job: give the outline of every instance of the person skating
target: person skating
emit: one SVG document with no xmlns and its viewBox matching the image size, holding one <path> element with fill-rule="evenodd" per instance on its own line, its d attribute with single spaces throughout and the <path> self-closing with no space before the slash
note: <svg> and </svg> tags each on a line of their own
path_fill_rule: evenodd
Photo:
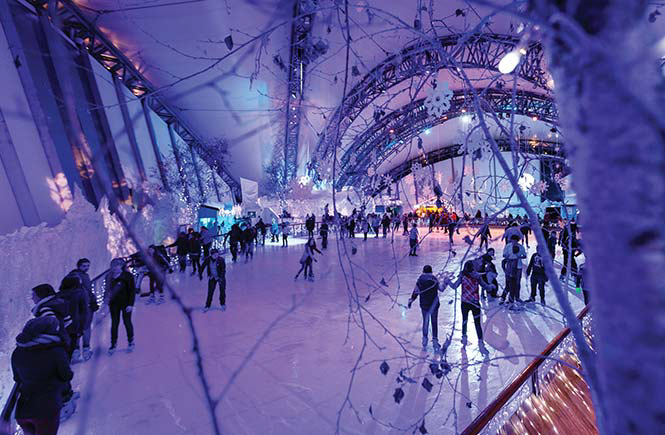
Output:
<svg viewBox="0 0 665 435">
<path fill-rule="evenodd" d="M 245 247 L 244 251 L 245 257 L 245 264 L 251 259 L 253 259 L 255 238 L 256 238 L 256 232 L 251 226 L 247 226 L 242 235 L 244 241 Z"/>
<path fill-rule="evenodd" d="M 150 291 L 147 304 L 151 304 L 155 303 L 160 304 L 164 302 L 164 291 L 163 287 L 166 273 L 170 266 L 164 247 L 152 245 L 148 249 L 148 254 L 152 260 L 153 266 L 157 269 L 154 274 L 151 270 L 148 274 Z M 159 291 L 159 300 L 157 301 L 155 297 L 155 290 Z M 202 269 L 199 267 L 199 276 L 201 280 Z"/>
<path fill-rule="evenodd" d="M 175 242 L 165 247 L 168 248 L 175 246 L 176 248 L 176 253 L 178 257 L 179 266 L 179 270 L 182 274 L 186 269 L 186 258 L 189 251 L 190 246 L 188 237 L 184 232 L 180 232 Z"/>
<path fill-rule="evenodd" d="M 67 275 L 61 282 L 58 293 L 55 295 L 59 298 L 65 301 L 68 305 L 68 312 L 72 321 L 66 328 L 70 344 L 67 348 L 68 355 L 71 359 L 79 341 L 79 339 L 83 334 L 83 326 L 88 314 L 88 308 L 86 304 L 86 300 L 80 279 L 76 276 Z M 77 357 L 76 362 L 79 362 Z"/>
<path fill-rule="evenodd" d="M 83 333 L 81 339 L 81 343 L 82 349 L 79 350 L 79 342 L 76 343 L 72 359 L 74 361 L 81 359 L 85 361 L 89 360 L 92 356 L 92 352 L 90 348 L 91 332 L 91 327 L 94 313 L 98 311 L 99 307 L 96 296 L 92 290 L 92 284 L 88 272 L 90 265 L 90 261 L 86 258 L 82 258 L 77 261 L 77 268 L 69 272 L 68 276 L 75 276 L 80 280 L 86 305 L 87 305 L 86 316 L 83 322 Z"/>
<path fill-rule="evenodd" d="M 497 298 L 498 296 L 497 289 L 498 291 L 498 283 L 496 279 L 498 275 L 496 267 L 493 262 L 495 254 L 494 248 L 489 248 L 485 254 L 481 258 L 482 260 L 481 273 L 483 281 L 488 285 L 492 286 L 492 291 L 488 292 L 491 298 Z"/>
<path fill-rule="evenodd" d="M 575 259 L 575 255 L 571 255 L 572 252 L 574 254 L 578 244 L 577 239 L 577 228 L 575 222 L 573 221 L 566 224 L 560 234 L 559 244 L 562 248 L 563 256 L 563 263 L 560 275 L 560 280 L 563 281 L 567 274 L 567 270 L 570 258 L 571 275 L 575 274 L 577 270 L 577 264 Z"/>
<path fill-rule="evenodd" d="M 220 304 L 222 311 L 226 311 L 226 281 L 225 277 L 226 267 L 224 257 L 220 255 L 218 249 L 212 249 L 210 257 L 207 257 L 204 261 L 203 266 L 208 272 L 208 290 L 204 312 L 206 312 L 210 309 L 216 285 L 219 285 L 220 293 Z"/>
<path fill-rule="evenodd" d="M 417 226 L 418 225 L 414 222 L 410 231 L 409 236 L 410 251 L 409 254 L 411 256 L 417 256 L 416 250 L 418 245 L 419 240 L 419 236 Z"/>
<path fill-rule="evenodd" d="M 259 218 L 259 220 L 255 226 L 258 231 L 258 233 L 257 238 L 259 234 L 261 237 L 261 245 L 265 245 L 266 234 L 267 230 L 267 226 L 264 222 L 262 218 Z"/>
<path fill-rule="evenodd" d="M 539 290 L 541 304 L 545 305 L 544 289 L 547 278 L 542 257 L 537 251 L 531 257 L 526 272 L 526 276 L 531 275 L 530 283 L 531 285 L 531 294 L 529 300 L 526 302 L 534 302 L 536 299 L 536 291 Z"/>
<path fill-rule="evenodd" d="M 279 242 L 279 225 L 276 219 L 272 217 L 271 232 L 271 241 L 272 243 Z"/>
<path fill-rule="evenodd" d="M 530 227 L 529 223 L 527 219 L 524 219 L 524 220 L 519 227 L 524 239 L 526 247 L 529 248 L 529 235 L 532 231 Z"/>
<path fill-rule="evenodd" d="M 200 261 L 201 251 L 202 247 L 201 238 L 198 232 L 191 232 L 189 239 L 189 254 L 190 260 L 192 267 L 191 277 L 197 274 L 200 268 Z"/>
<path fill-rule="evenodd" d="M 526 252 L 523 246 L 519 243 L 520 237 L 514 234 L 504 248 L 502 265 L 506 280 L 505 289 L 501 296 L 501 305 L 504 301 L 507 293 L 509 296 L 509 302 L 512 303 L 511 309 L 515 309 L 514 303 L 521 302 L 520 295 L 520 289 L 523 266 L 523 261 L 526 257 Z"/>
<path fill-rule="evenodd" d="M 384 213 L 384 214 L 381 221 L 383 233 L 383 238 L 385 238 L 387 237 L 387 233 L 390 226 L 390 219 L 388 215 Z"/>
<path fill-rule="evenodd" d="M 290 228 L 288 222 L 284 222 L 282 225 L 282 247 L 288 247 L 288 237 L 290 232 Z"/>
<path fill-rule="evenodd" d="M 308 215 L 306 216 L 305 225 L 308 234 L 308 238 L 313 238 L 314 236 L 314 231 L 316 224 L 315 217 L 313 213 L 311 217 Z"/>
<path fill-rule="evenodd" d="M 362 222 L 361 227 L 364 237 L 363 241 L 365 241 L 367 240 L 367 236 L 370 229 L 370 227 L 369 223 L 367 219 L 363 219 Z"/>
<path fill-rule="evenodd" d="M 490 246 L 488 246 L 488 239 L 491 238 L 491 235 L 488 223 L 484 223 L 480 230 L 479 229 L 480 241 L 479 249 L 482 250 L 484 244 L 486 249 Z"/>
<path fill-rule="evenodd" d="M 403 231 L 403 236 L 409 235 L 408 234 L 408 218 L 406 214 L 405 213 L 402 219 Z M 377 232 L 377 236 L 378 238 L 378 234 Z"/>
<path fill-rule="evenodd" d="M 312 282 L 314 277 L 313 273 L 313 269 L 312 265 L 315 260 L 314 255 L 315 251 L 322 255 L 322 252 L 317 249 L 316 244 L 313 238 L 309 238 L 305 245 L 303 253 L 300 260 L 301 267 L 300 268 L 295 276 L 294 280 L 297 280 L 301 272 L 304 272 L 304 278 L 308 279 Z"/>
<path fill-rule="evenodd" d="M 118 330 L 121 316 L 126 330 L 128 340 L 129 350 L 133 350 L 134 346 L 134 330 L 131 319 L 131 315 L 135 300 L 135 286 L 133 276 L 128 271 L 123 270 L 125 263 L 123 259 L 119 258 L 115 258 L 111 262 L 109 271 L 106 277 L 106 286 L 104 294 L 104 299 L 107 303 L 111 316 L 111 344 L 109 348 L 110 355 L 116 350 L 118 334 Z"/>
<path fill-rule="evenodd" d="M 447 225 L 447 229 L 449 237 L 450 249 L 452 249 L 454 232 L 457 231 L 457 234 L 459 234 L 459 230 L 458 223 L 453 217 L 451 217 L 448 224 Z"/>
<path fill-rule="evenodd" d="M 229 242 L 230 250 L 232 257 L 232 261 L 235 263 L 237 260 L 238 249 L 238 245 L 242 236 L 242 232 L 238 224 L 234 223 L 231 227 L 229 233 L 228 232 L 229 238 Z"/>
<path fill-rule="evenodd" d="M 328 225 L 326 221 L 323 221 L 319 229 L 322 240 L 322 249 L 327 249 L 327 248 L 329 229 Z"/>
<path fill-rule="evenodd" d="M 53 316 L 44 316 L 29 320 L 16 338 L 16 348 L 11 355 L 11 365 L 14 379 L 17 384 L 19 396 L 16 406 L 15 417 L 24 434 L 49 435 L 57 434 L 64 402 L 63 397 L 73 376 L 68 357 L 60 333 L 58 320 Z M 69 414 L 73 413 L 73 401 L 66 411 Z"/>
<path fill-rule="evenodd" d="M 418 279 L 408 303 L 410 309 L 412 304 L 418 296 L 422 315 L 422 343 L 423 349 L 426 349 L 428 340 L 429 325 L 431 320 L 432 338 L 432 342 L 435 352 L 441 347 L 438 340 L 438 317 L 439 303 L 438 292 L 441 290 L 439 280 L 434 276 L 430 265 L 424 265 L 422 273 Z"/>
<path fill-rule="evenodd" d="M 467 343 L 467 327 L 468 313 L 471 312 L 474 318 L 474 322 L 478 340 L 478 345 L 481 353 L 487 353 L 483 339 L 483 334 L 481 322 L 481 316 L 479 290 L 479 286 L 484 286 L 491 294 L 493 286 L 486 284 L 482 279 L 480 274 L 474 270 L 474 266 L 472 261 L 467 261 L 464 266 L 463 270 L 458 279 L 454 282 L 447 282 L 451 287 L 456 288 L 461 284 L 462 285 L 461 300 L 462 324 L 462 343 L 465 347 Z"/>
</svg>

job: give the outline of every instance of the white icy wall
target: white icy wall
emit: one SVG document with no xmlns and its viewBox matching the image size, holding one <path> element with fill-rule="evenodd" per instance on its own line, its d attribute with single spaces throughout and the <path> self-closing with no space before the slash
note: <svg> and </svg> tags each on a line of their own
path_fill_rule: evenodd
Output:
<svg viewBox="0 0 665 435">
<path fill-rule="evenodd" d="M 10 356 L 14 348 L 15 338 L 31 315 L 30 310 L 32 305 L 30 288 L 42 283 L 48 283 L 57 288 L 61 279 L 76 266 L 76 262 L 81 256 L 91 260 L 90 276 L 93 277 L 107 269 L 111 257 L 107 249 L 107 232 L 104 227 L 101 214 L 96 212 L 93 206 L 85 200 L 79 190 L 76 195 L 72 206 L 58 225 L 49 228 L 45 222 L 35 227 L 23 227 L 12 233 L 0 237 L 0 275 L 2 279 L 0 295 L 0 403 L 3 403 L 13 384 L 10 365 Z"/>
</svg>

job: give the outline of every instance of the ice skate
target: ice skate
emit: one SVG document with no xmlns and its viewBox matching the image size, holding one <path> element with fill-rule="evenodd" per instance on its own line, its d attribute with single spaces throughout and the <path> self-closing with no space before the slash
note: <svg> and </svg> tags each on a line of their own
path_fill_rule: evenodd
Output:
<svg viewBox="0 0 665 435">
<path fill-rule="evenodd" d="M 226 305 L 222 305 L 221 308 L 222 311 L 226 311 Z"/>
<path fill-rule="evenodd" d="M 71 397 L 68 401 L 64 402 L 60 411 L 60 422 L 64 421 L 71 417 L 76 411 L 76 401 L 80 395 Z"/>
<path fill-rule="evenodd" d="M 439 352 L 441 349 L 440 343 L 439 343 L 437 338 L 435 338 L 432 340 L 432 344 L 433 346 L 434 352 Z"/>
<path fill-rule="evenodd" d="M 483 340 L 479 340 L 478 345 L 480 353 L 484 355 L 488 355 L 489 353 L 489 352 L 485 346 L 484 342 Z"/>
<path fill-rule="evenodd" d="M 159 305 L 163 304 L 165 301 L 164 295 L 162 294 L 160 294 L 159 298 L 156 303 Z"/>
<path fill-rule="evenodd" d="M 204 313 L 208 312 L 210 309 L 209 307 L 205 307 L 202 309 L 203 313 Z"/>
<path fill-rule="evenodd" d="M 81 352 L 78 348 L 73 351 L 70 363 L 72 364 L 76 364 L 82 362 Z"/>
<path fill-rule="evenodd" d="M 135 343 L 133 340 L 129 342 L 127 350 L 128 353 L 133 352 L 133 351 L 135 347 Z"/>
<path fill-rule="evenodd" d="M 113 355 L 114 351 L 115 353 L 116 348 L 116 344 L 112 344 L 109 348 L 108 351 L 109 355 Z"/>
<path fill-rule="evenodd" d="M 93 354 L 93 353 L 89 347 L 84 347 L 83 349 L 82 356 L 84 361 L 86 361 L 90 360 Z"/>
<path fill-rule="evenodd" d="M 146 301 L 146 305 L 155 304 L 155 299 L 154 295 L 151 295 Z"/>
</svg>

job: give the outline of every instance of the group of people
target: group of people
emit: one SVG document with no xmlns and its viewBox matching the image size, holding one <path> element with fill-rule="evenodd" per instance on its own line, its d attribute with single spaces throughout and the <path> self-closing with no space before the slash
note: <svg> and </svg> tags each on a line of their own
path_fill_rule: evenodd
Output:
<svg viewBox="0 0 665 435">
<path fill-rule="evenodd" d="M 504 273 L 505 284 L 502 292 L 499 296 L 498 272 L 494 263 L 495 252 L 494 248 L 488 248 L 484 254 L 477 258 L 466 261 L 458 278 L 454 281 L 445 276 L 442 283 L 434 274 L 430 265 L 426 265 L 417 281 L 408 303 L 409 308 L 418 297 L 423 319 L 422 323 L 423 347 L 427 348 L 430 323 L 432 334 L 432 344 L 435 351 L 440 348 L 437 325 L 439 304 L 438 293 L 448 287 L 458 288 L 461 284 L 462 344 L 467 345 L 467 323 L 469 311 L 473 315 L 480 352 L 486 354 L 481 321 L 481 298 L 500 299 L 500 306 L 507 302 L 510 310 L 519 311 L 521 302 L 535 302 L 538 295 L 541 304 L 546 305 L 545 296 L 545 285 L 548 279 L 545 268 L 545 260 L 538 250 L 532 254 L 526 266 L 527 251 L 520 241 L 529 236 L 525 227 L 528 221 L 510 223 L 504 234 L 506 243 L 502 253 L 501 267 Z M 573 220 L 564 226 L 558 239 L 555 227 L 543 224 L 542 229 L 551 258 L 555 259 L 557 243 L 562 247 L 564 258 L 560 279 L 565 281 L 567 274 L 566 265 L 571 262 L 572 275 L 579 290 L 583 292 L 585 305 L 589 303 L 589 293 L 584 282 L 584 267 L 578 268 L 573 258 L 581 253 L 581 244 L 576 225 Z M 530 297 L 524 301 L 520 298 L 521 279 L 524 275 L 530 280 Z M 480 227 L 481 244 L 483 234 L 490 235 L 486 225 Z"/>
</svg>

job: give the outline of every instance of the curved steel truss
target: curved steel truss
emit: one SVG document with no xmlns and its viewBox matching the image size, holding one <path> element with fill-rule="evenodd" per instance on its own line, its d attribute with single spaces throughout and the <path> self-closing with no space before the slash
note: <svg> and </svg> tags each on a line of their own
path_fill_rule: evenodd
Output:
<svg viewBox="0 0 665 435">
<path fill-rule="evenodd" d="M 341 138 L 357 116 L 374 100 L 390 88 L 407 79 L 441 69 L 450 67 L 463 68 L 477 68 L 498 72 L 498 64 L 505 54 L 515 49 L 520 39 L 513 35 L 483 34 L 457 34 L 444 36 L 435 41 L 422 41 L 404 48 L 398 53 L 389 57 L 367 74 L 346 96 L 329 121 L 317 146 L 315 155 L 322 158 L 330 154 L 335 144 L 335 140 Z M 543 61 L 544 53 L 540 43 L 534 42 L 529 45 L 516 74 L 522 79 L 532 83 L 537 88 L 547 90 Z"/>
<path fill-rule="evenodd" d="M 367 168 L 372 165 L 376 166 L 390 156 L 399 153 L 411 139 L 427 129 L 469 112 L 473 98 L 468 91 L 456 91 L 452 97 L 450 110 L 441 118 L 431 118 L 424 106 L 424 99 L 417 100 L 381 118 L 352 142 L 346 149 L 340 160 L 340 175 L 335 186 L 358 185 L 367 175 Z M 523 91 L 516 92 L 514 100 L 512 92 L 494 89 L 477 90 L 483 109 L 500 115 L 513 113 L 533 117 L 548 123 L 556 123 L 558 117 L 555 104 L 551 98 L 535 93 Z"/>
<path fill-rule="evenodd" d="M 376 195 L 388 186 L 388 185 L 405 177 L 411 173 L 413 164 L 417 162 L 424 163 L 428 165 L 432 165 L 436 163 L 463 155 L 462 144 L 454 144 L 431 151 L 425 155 L 418 156 L 405 162 L 390 170 L 386 174 L 390 181 L 386 180 L 378 185 L 372 194 L 372 197 Z M 519 144 L 520 152 L 544 156 L 557 157 L 565 157 L 563 144 L 559 142 L 545 141 L 535 141 L 528 139 L 520 139 Z M 500 139 L 496 141 L 501 151 L 511 151 L 511 144 L 508 139 Z"/>
</svg>

